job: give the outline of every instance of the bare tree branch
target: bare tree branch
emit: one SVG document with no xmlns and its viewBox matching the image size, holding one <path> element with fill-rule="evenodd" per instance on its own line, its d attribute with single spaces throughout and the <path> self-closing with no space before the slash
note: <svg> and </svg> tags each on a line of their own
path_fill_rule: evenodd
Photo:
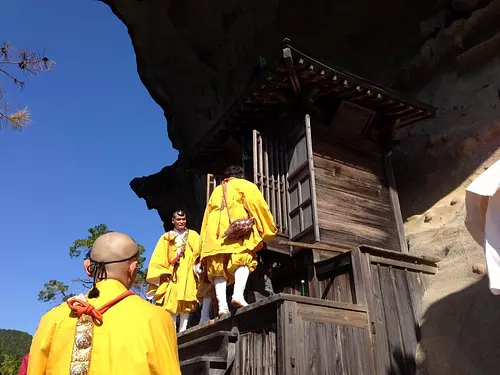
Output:
<svg viewBox="0 0 500 375">
<path fill-rule="evenodd" d="M 9 42 L 4 42 L 0 47 L 0 77 L 5 77 L 15 85 L 22 89 L 25 85 L 25 81 L 17 76 L 12 70 L 16 70 L 21 72 L 35 75 L 39 72 L 49 71 L 55 65 L 54 61 L 45 56 L 45 52 L 41 54 L 36 52 L 25 50 L 18 50 L 14 51 L 13 48 Z M 1 103 L 5 110 L 0 110 L 0 129 L 2 126 L 9 126 L 14 130 L 20 131 L 27 127 L 31 121 L 30 114 L 27 107 L 17 110 L 12 113 L 7 109 L 7 103 Z M 0 89 L 0 101 L 3 101 L 3 93 Z M 11 58 L 12 53 L 17 57 Z"/>
</svg>

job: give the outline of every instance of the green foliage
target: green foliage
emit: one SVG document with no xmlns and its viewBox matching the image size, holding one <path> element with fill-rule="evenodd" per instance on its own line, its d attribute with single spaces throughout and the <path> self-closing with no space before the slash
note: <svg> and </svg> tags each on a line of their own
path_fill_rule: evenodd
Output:
<svg viewBox="0 0 500 375">
<path fill-rule="evenodd" d="M 22 359 L 29 351 L 32 339 L 30 335 L 24 332 L 13 330 L 0 329 L 0 375 L 17 375 Z"/>
<path fill-rule="evenodd" d="M 44 284 L 44 289 L 39 292 L 38 296 L 38 300 L 43 302 L 47 302 L 55 300 L 59 300 L 65 301 L 74 295 L 73 293 L 69 293 L 69 286 L 59 281 L 55 280 L 51 280 Z"/>
<path fill-rule="evenodd" d="M 86 255 L 90 251 L 93 245 L 97 238 L 104 234 L 111 232 L 105 224 L 100 224 L 88 229 L 89 235 L 86 239 L 79 239 L 75 240 L 72 246 L 70 247 L 69 254 L 71 258 L 77 258 L 81 256 L 84 251 Z"/>
<path fill-rule="evenodd" d="M 0 352 L 0 375 L 17 375 L 19 370 L 22 359 L 22 357 L 19 358 L 12 355 Z"/>
<path fill-rule="evenodd" d="M 85 238 L 75 240 L 73 244 L 69 249 L 69 256 L 72 258 L 80 258 L 84 259 L 88 257 L 94 243 L 98 237 L 112 231 L 104 224 L 100 224 L 88 229 L 89 235 Z M 42 302 L 63 302 L 76 294 L 70 292 L 70 286 L 58 280 L 51 280 L 44 284 L 44 289 L 39 292 L 38 296 L 38 300 Z M 142 245 L 138 244 L 139 255 L 138 260 L 138 268 L 137 277 L 132 289 L 137 294 L 144 296 L 146 291 L 147 285 L 146 279 L 147 269 L 145 269 L 145 258 L 143 255 L 145 249 Z M 79 283 L 88 289 L 92 284 L 92 280 L 87 278 L 83 279 L 79 278 L 70 282 L 75 283 Z"/>
</svg>

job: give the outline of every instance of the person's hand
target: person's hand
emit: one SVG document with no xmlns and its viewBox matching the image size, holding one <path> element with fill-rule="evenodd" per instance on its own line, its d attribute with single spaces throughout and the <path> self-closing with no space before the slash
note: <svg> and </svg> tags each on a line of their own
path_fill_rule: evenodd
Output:
<svg viewBox="0 0 500 375">
<path fill-rule="evenodd" d="M 166 282 L 169 282 L 171 278 L 170 275 L 167 275 L 165 274 L 160 276 L 160 284 L 162 284 Z"/>
<path fill-rule="evenodd" d="M 199 279 L 200 279 L 203 273 L 203 269 L 202 268 L 201 263 L 197 263 L 193 266 L 193 270 L 195 274 L 195 276 Z"/>
</svg>

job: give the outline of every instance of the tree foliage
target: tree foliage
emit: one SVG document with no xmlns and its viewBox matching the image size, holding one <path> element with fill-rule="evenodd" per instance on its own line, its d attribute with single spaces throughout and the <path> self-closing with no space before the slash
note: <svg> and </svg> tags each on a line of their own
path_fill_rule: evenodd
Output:
<svg viewBox="0 0 500 375">
<path fill-rule="evenodd" d="M 4 79 L 0 83 L 0 127 L 4 126 L 8 126 L 15 130 L 23 130 L 30 122 L 30 113 L 27 107 L 11 111 L 5 98 L 4 88 L 6 83 L 10 83 L 17 87 L 22 89 L 26 83 L 24 79 L 28 74 L 35 75 L 39 72 L 48 71 L 56 63 L 44 55 L 46 54 L 25 50 L 17 49 L 7 42 L 3 42 L 0 46 L 0 77 Z"/>
<path fill-rule="evenodd" d="M 102 235 L 112 231 L 104 224 L 100 224 L 88 229 L 89 234 L 86 238 L 76 239 L 69 249 L 69 257 L 76 258 L 87 259 L 95 241 Z M 75 295 L 68 284 L 57 280 L 50 280 L 44 284 L 44 289 L 39 292 L 38 296 L 38 300 L 44 302 L 62 302 Z M 138 244 L 139 253 L 137 278 L 132 288 L 132 290 L 140 295 L 144 295 L 147 287 L 146 279 L 147 269 L 145 269 L 145 259 L 143 256 L 145 249 L 142 245 Z M 85 288 L 89 288 L 92 284 L 92 279 L 86 278 L 79 278 L 70 281 L 71 285 L 79 284 Z"/>
<path fill-rule="evenodd" d="M 21 331 L 13 330 L 0 329 L 0 375 L 17 375 L 22 359 L 29 351 L 32 339 L 31 335 Z"/>
</svg>

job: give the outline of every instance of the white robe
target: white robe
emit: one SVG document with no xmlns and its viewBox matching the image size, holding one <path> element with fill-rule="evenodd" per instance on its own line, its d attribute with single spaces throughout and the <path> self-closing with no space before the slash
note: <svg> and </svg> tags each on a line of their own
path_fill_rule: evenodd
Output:
<svg viewBox="0 0 500 375">
<path fill-rule="evenodd" d="M 500 295 L 500 159 L 483 173 L 466 188 L 466 206 L 467 210 L 466 225 L 468 230 L 476 242 L 484 247 L 489 279 L 489 284 L 491 292 L 496 295 Z"/>
</svg>

